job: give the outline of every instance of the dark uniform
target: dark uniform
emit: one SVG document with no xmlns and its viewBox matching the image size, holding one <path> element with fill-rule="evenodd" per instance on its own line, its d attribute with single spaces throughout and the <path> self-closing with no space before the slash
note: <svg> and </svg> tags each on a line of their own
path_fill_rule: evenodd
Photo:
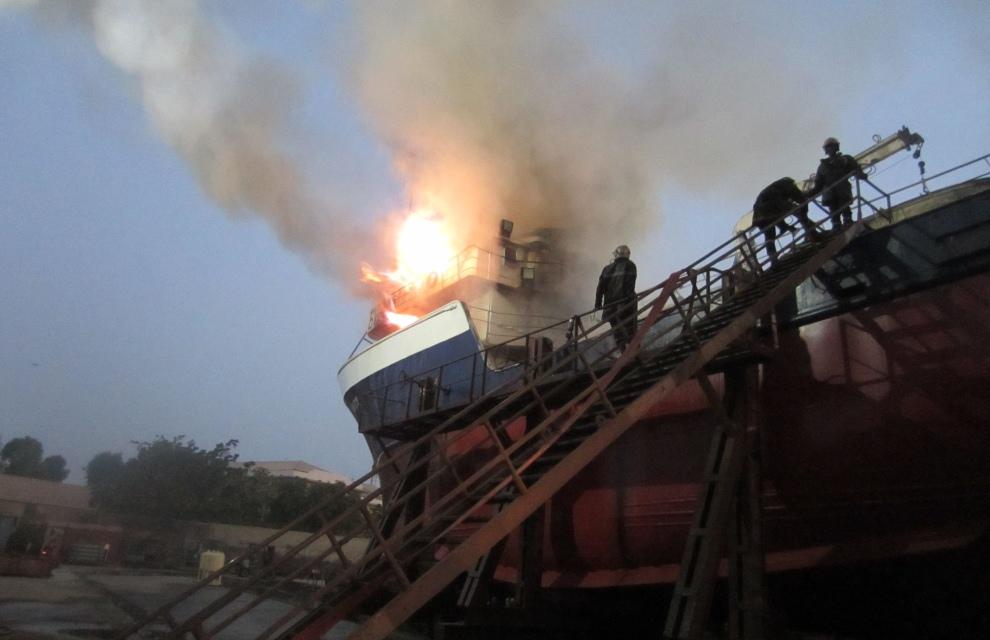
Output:
<svg viewBox="0 0 990 640">
<path fill-rule="evenodd" d="M 821 203 L 828 208 L 833 230 L 837 230 L 843 226 L 852 223 L 851 205 L 853 198 L 852 186 L 847 179 L 842 179 L 852 174 L 859 179 L 865 179 L 866 175 L 860 166 L 851 155 L 836 153 L 821 160 L 815 178 L 814 185 L 809 195 L 816 195 L 821 194 Z"/>
<path fill-rule="evenodd" d="M 779 218 L 799 205 L 806 197 L 793 179 L 789 177 L 784 177 L 772 183 L 760 192 L 753 206 L 753 216 L 752 225 L 759 228 L 764 235 L 767 252 L 772 262 L 776 261 L 777 251 L 775 243 L 778 228 L 781 233 L 794 229 L 782 219 L 774 223 Z M 793 211 L 807 233 L 813 233 L 813 226 L 808 217 L 808 208 L 806 203 Z"/>
<path fill-rule="evenodd" d="M 603 309 L 603 319 L 609 321 L 613 329 L 616 344 L 620 351 L 625 349 L 635 332 L 637 307 L 635 297 L 635 286 L 637 274 L 636 265 L 627 257 L 617 256 L 612 263 L 603 268 L 596 291 L 595 309 Z"/>
</svg>

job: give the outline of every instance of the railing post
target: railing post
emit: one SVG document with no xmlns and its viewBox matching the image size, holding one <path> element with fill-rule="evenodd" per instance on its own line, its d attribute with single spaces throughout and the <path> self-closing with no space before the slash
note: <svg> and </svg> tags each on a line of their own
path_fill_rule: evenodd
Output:
<svg viewBox="0 0 990 640">
<path fill-rule="evenodd" d="M 855 179 L 856 189 L 856 219 L 857 221 L 862 219 L 862 201 L 860 180 L 857 178 Z"/>
<path fill-rule="evenodd" d="M 380 416 L 380 427 L 383 427 L 385 425 L 387 405 L 388 393 L 390 385 L 386 383 L 385 390 L 382 400 L 382 406 Z"/>
<path fill-rule="evenodd" d="M 441 365 L 437 376 L 436 387 L 436 397 L 434 405 L 434 410 L 439 411 L 440 407 L 442 391 L 442 385 L 444 369 L 445 365 Z"/>
<path fill-rule="evenodd" d="M 469 391 L 468 398 L 468 403 L 474 400 L 475 379 L 476 371 L 476 365 L 478 357 L 478 353 L 477 352 L 472 355 L 472 360 Z"/>
<path fill-rule="evenodd" d="M 762 273 L 762 268 L 760 264 L 759 259 L 756 254 L 756 250 L 749 236 L 745 231 L 741 235 L 745 245 L 743 252 L 744 258 L 753 270 L 754 275 Z"/>
<path fill-rule="evenodd" d="M 407 419 L 410 417 L 411 403 L 412 388 L 416 383 L 413 378 L 408 378 L 407 381 L 407 393 L 405 417 Z"/>
<path fill-rule="evenodd" d="M 488 357 L 491 349 L 487 349 L 484 351 L 483 366 L 481 386 L 481 390 L 480 395 L 483 396 L 485 395 L 486 383 L 488 368 Z"/>
</svg>

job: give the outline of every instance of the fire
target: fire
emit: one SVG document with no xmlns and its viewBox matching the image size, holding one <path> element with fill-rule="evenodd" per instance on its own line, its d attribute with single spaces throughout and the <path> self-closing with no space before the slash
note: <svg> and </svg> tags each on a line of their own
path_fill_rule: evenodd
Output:
<svg viewBox="0 0 990 640">
<path fill-rule="evenodd" d="M 429 209 L 419 209 L 410 213 L 402 223 L 396 237 L 395 254 L 395 267 L 390 271 L 378 271 L 366 263 L 361 266 L 363 281 L 381 284 L 393 284 L 397 288 L 407 286 L 415 288 L 428 280 L 432 275 L 441 276 L 455 255 L 452 243 L 441 216 Z"/>
<path fill-rule="evenodd" d="M 391 311 L 385 311 L 384 314 L 389 324 L 393 325 L 401 329 L 406 327 L 413 323 L 417 318 L 417 316 L 408 314 L 403 314 Z"/>
</svg>

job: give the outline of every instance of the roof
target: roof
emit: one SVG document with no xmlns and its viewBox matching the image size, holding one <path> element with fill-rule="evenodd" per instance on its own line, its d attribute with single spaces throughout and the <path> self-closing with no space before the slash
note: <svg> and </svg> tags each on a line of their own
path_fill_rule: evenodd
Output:
<svg viewBox="0 0 990 640">
<path fill-rule="evenodd" d="M 90 509 L 90 493 L 88 488 L 84 486 L 50 481 L 5 474 L 0 474 L 0 500 L 77 509 Z"/>
<path fill-rule="evenodd" d="M 326 471 L 322 469 L 304 461 L 297 460 L 291 461 L 252 461 L 251 463 L 256 467 L 264 468 L 270 471 L 274 470 L 289 471 L 302 471 L 304 472 L 313 470 Z"/>
<path fill-rule="evenodd" d="M 301 460 L 291 460 L 289 461 L 252 461 L 243 463 L 244 465 L 251 464 L 253 468 L 262 469 L 275 476 L 282 475 L 299 474 L 304 475 L 313 480 L 324 482 L 340 482 L 350 485 L 351 479 L 344 475 L 326 470 Z"/>
</svg>

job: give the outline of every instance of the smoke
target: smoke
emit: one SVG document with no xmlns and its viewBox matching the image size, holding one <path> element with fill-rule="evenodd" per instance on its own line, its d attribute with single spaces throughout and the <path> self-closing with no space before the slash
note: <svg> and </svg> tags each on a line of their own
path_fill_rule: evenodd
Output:
<svg viewBox="0 0 990 640">
<path fill-rule="evenodd" d="M 809 129 L 817 133 L 829 118 L 827 101 L 813 109 L 815 91 L 803 83 L 766 83 L 766 69 L 787 73 L 789 57 L 779 55 L 787 40 L 770 41 L 740 27 L 741 21 L 727 9 L 683 13 L 654 6 L 660 3 L 624 4 L 622 12 L 613 12 L 610 4 L 440 0 L 414 3 L 362 2 L 358 6 L 359 45 L 349 68 L 350 82 L 364 114 L 389 145 L 414 200 L 432 204 L 455 220 L 465 242 L 491 237 L 501 217 L 515 221 L 516 228 L 564 227 L 571 255 L 592 261 L 575 270 L 576 281 L 594 284 L 598 269 L 617 244 L 630 244 L 634 251 L 653 251 L 639 240 L 660 222 L 659 194 L 664 183 L 673 181 L 692 189 L 735 188 L 734 181 L 748 180 L 746 198 L 777 176 L 740 171 L 741 143 L 760 141 L 768 153 L 776 143 Z M 746 162 L 760 162 L 751 153 Z"/>
<path fill-rule="evenodd" d="M 265 60 L 246 56 L 206 19 L 195 0 L 84 0 L 64 5 L 37 4 L 43 18 L 77 22 L 90 30 L 96 45 L 105 58 L 136 81 L 149 120 L 161 137 L 184 159 L 205 192 L 234 216 L 259 215 L 268 222 L 284 245 L 302 254 L 313 269 L 351 285 L 356 281 L 359 248 L 367 244 L 363 230 L 349 219 L 344 203 L 313 190 L 292 150 L 293 133 L 289 115 L 299 96 L 294 80 L 285 70 Z M 0 8 L 36 5 L 26 0 L 5 0 Z"/>
<path fill-rule="evenodd" d="M 661 3 L 630 1 L 617 13 L 612 4 L 509 0 L 382 2 L 370 0 L 353 5 L 352 52 L 336 61 L 361 115 L 388 147 L 413 204 L 431 206 L 453 222 L 457 245 L 487 242 L 502 217 L 515 221 L 517 234 L 550 226 L 567 230 L 568 254 L 596 262 L 574 272 L 587 283 L 616 244 L 630 244 L 635 254 L 663 249 L 642 246 L 641 239 L 661 221 L 659 195 L 670 182 L 696 193 L 717 191 L 747 200 L 765 183 L 806 166 L 811 171 L 823 132 L 833 133 L 834 115 L 870 74 L 868 32 L 883 20 L 860 19 L 855 25 L 824 7 L 814 30 L 796 30 L 777 7 L 699 3 L 680 8 Z M 303 254 L 315 269 L 352 284 L 361 258 L 375 252 L 383 234 L 366 234 L 342 195 L 331 188 L 314 191 L 292 150 L 293 129 L 289 116 L 298 95 L 293 77 L 269 62 L 247 56 L 206 19 L 195 0 L 83 0 L 65 5 L 90 29 L 102 55 L 135 80 L 154 128 L 188 162 L 204 191 L 236 215 L 257 214 L 269 222 L 285 245 Z M 837 48 L 828 36 L 840 30 L 859 46 Z M 807 68 L 806 55 L 816 50 L 818 67 Z M 33 4 L 25 0 L 0 0 L 0 6 Z"/>
<path fill-rule="evenodd" d="M 569 231 L 569 249 L 580 255 L 608 256 L 603 246 L 625 242 L 651 222 L 649 201 L 655 177 L 651 164 L 656 155 L 650 126 L 643 127 L 636 91 L 592 57 L 587 46 L 554 19 L 558 17 L 549 3 L 446 1 L 414 4 L 366 3 L 358 4 L 359 48 L 349 77 L 363 111 L 393 151 L 396 166 L 409 188 L 412 200 L 433 206 L 455 221 L 462 242 L 483 241 L 495 234 L 499 218 L 512 219 L 518 231 L 561 226 Z"/>
</svg>

